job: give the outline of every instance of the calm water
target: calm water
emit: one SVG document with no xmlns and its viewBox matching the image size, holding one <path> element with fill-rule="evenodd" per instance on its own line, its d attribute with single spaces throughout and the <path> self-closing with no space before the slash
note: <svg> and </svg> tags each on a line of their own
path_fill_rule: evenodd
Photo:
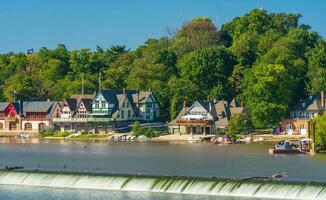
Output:
<svg viewBox="0 0 326 200">
<path fill-rule="evenodd" d="M 63 200 L 67 199 L 72 200 L 132 200 L 142 200 L 146 199 L 151 200 L 251 200 L 248 198 L 222 197 L 212 196 L 180 195 L 172 194 L 152 193 L 136 192 L 114 191 L 107 191 L 87 190 L 69 189 L 52 188 L 30 187 L 8 186 L 0 186 L 0 199 L 3 200 Z M 263 200 L 257 198 L 254 200 Z"/>
<path fill-rule="evenodd" d="M 32 143 L 18 144 L 14 142 L 6 142 L 0 143 L 0 168 L 9 165 L 22 165 L 26 168 L 35 169 L 39 165 L 39 169 L 50 170 L 87 171 L 113 173 L 137 173 L 155 175 L 167 175 L 234 177 L 267 176 L 277 173 L 287 172 L 288 176 L 283 180 L 298 181 L 309 181 L 326 182 L 326 155 L 317 155 L 312 157 L 307 155 L 268 155 L 268 148 L 274 145 L 259 144 L 243 145 L 225 145 L 174 143 L 83 143 L 50 142 L 44 141 L 36 144 Z M 0 199 L 22 199 L 26 200 L 33 199 L 74 199 L 155 199 L 222 199 L 228 200 L 236 198 L 209 197 L 182 195 L 154 194 L 142 193 L 96 191 L 72 190 L 41 188 L 33 188 L 6 186 L 0 186 Z"/>
</svg>

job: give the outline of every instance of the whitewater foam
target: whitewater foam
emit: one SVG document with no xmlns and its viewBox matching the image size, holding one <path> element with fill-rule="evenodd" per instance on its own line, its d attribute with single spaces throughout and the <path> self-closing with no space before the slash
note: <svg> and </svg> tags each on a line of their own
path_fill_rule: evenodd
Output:
<svg viewBox="0 0 326 200">
<path fill-rule="evenodd" d="M 240 181 L 234 180 L 199 178 L 176 177 L 160 176 L 156 177 L 152 176 L 135 176 L 88 174 L 66 173 L 27 171 L 0 171 L 0 184 L 7 185 L 39 186 L 46 187 L 71 188 L 86 189 L 109 190 L 139 191 L 146 192 L 176 193 L 181 194 L 190 194 L 213 195 L 227 196 L 248 197 L 286 199 L 301 199 L 308 200 L 313 199 L 322 200 L 326 199 L 326 184 L 308 183 L 298 183 L 275 181 L 242 180 Z"/>
</svg>

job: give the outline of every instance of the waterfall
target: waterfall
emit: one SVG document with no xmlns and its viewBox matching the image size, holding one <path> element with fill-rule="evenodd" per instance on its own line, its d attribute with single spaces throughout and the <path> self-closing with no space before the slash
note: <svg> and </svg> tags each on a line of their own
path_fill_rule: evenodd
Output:
<svg viewBox="0 0 326 200">
<path fill-rule="evenodd" d="M 317 199 L 322 200 L 326 199 L 326 184 L 316 183 L 308 183 L 288 182 L 265 180 L 231 180 L 211 178 L 174 177 L 164 176 L 148 176 L 116 175 L 86 174 L 79 173 L 57 172 L 22 171 L 0 171 L 0 184 L 7 185 L 37 186 L 48 187 L 71 188 L 86 189 L 109 190 L 139 191 L 148 192 L 153 192 L 187 194 L 216 195 L 243 197 L 248 197 L 284 199 Z"/>
</svg>

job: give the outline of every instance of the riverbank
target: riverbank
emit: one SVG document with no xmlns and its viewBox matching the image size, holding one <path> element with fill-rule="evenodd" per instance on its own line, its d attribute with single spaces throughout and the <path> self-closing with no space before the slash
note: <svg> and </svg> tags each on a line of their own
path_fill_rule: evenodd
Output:
<svg viewBox="0 0 326 200">
<path fill-rule="evenodd" d="M 103 142 L 109 140 L 109 138 L 118 138 L 124 135 L 131 135 L 131 133 L 121 133 L 99 134 L 79 134 L 73 133 L 71 134 L 58 132 L 56 134 L 44 137 L 40 137 L 40 135 L 33 133 L 30 138 L 37 139 L 60 140 L 68 140 L 103 141 Z M 275 143 L 280 141 L 287 140 L 294 142 L 299 141 L 307 136 L 299 135 L 285 135 L 263 134 L 253 134 L 251 135 L 237 135 L 241 141 L 246 142 L 275 142 Z M 208 139 L 214 135 L 204 135 L 196 134 L 192 135 L 188 134 L 181 135 L 175 134 L 162 134 L 156 137 L 148 139 L 148 141 L 159 142 L 184 142 L 189 141 L 189 137 L 193 140 L 198 140 L 203 139 L 210 140 Z M 17 137 L 20 133 L 12 133 L 10 134 L 1 134 L 0 137 L 5 138 L 13 138 Z"/>
</svg>

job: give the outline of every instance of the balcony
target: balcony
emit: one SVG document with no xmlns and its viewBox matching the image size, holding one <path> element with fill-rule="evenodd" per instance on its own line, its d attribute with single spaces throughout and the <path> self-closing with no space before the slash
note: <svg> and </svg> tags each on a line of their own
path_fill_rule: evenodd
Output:
<svg viewBox="0 0 326 200">
<path fill-rule="evenodd" d="M 179 119 L 181 120 L 177 120 L 176 123 L 177 125 L 190 126 L 203 126 L 210 125 L 214 122 L 212 120 L 208 120 L 194 119 Z"/>
<path fill-rule="evenodd" d="M 113 121 L 112 118 L 99 118 L 89 117 L 91 118 L 87 118 L 87 122 L 112 122 Z"/>
<path fill-rule="evenodd" d="M 78 123 L 83 123 L 87 122 L 87 119 L 89 118 L 54 118 L 52 119 L 54 123 L 55 122 L 60 123 L 65 122 L 76 123 L 80 122 Z"/>
<path fill-rule="evenodd" d="M 9 116 L 5 118 L 7 121 L 16 121 L 17 118 L 14 116 Z"/>
</svg>

